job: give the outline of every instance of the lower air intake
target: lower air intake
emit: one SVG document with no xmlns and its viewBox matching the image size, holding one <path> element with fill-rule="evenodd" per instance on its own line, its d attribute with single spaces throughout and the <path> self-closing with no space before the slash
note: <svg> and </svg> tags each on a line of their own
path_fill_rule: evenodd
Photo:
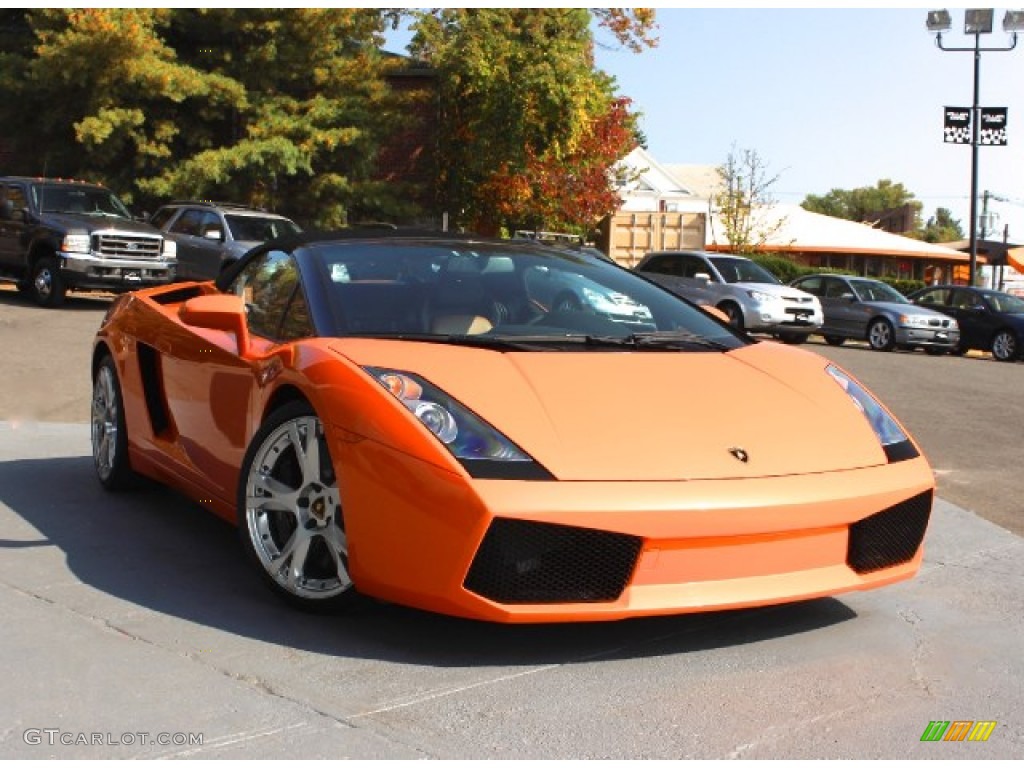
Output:
<svg viewBox="0 0 1024 768">
<path fill-rule="evenodd" d="M 928 491 L 866 518 L 850 526 L 847 560 L 848 566 L 858 573 L 868 573 L 910 561 L 914 557 L 922 542 L 928 525 L 932 503 L 932 491 Z"/>
<path fill-rule="evenodd" d="M 568 526 L 498 518 L 491 523 L 464 582 L 465 588 L 485 598 L 504 604 L 610 602 L 619 597 L 630 579 L 642 546 L 642 539 L 634 536 Z"/>
</svg>

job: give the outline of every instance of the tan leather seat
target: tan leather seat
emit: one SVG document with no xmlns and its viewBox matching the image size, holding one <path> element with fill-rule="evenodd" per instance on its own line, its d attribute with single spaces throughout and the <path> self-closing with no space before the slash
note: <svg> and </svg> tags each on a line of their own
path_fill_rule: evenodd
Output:
<svg viewBox="0 0 1024 768">
<path fill-rule="evenodd" d="M 436 316 L 432 321 L 430 332 L 443 335 L 481 334 L 490 331 L 493 327 L 492 323 L 486 318 L 480 315 L 458 314 Z"/>
</svg>

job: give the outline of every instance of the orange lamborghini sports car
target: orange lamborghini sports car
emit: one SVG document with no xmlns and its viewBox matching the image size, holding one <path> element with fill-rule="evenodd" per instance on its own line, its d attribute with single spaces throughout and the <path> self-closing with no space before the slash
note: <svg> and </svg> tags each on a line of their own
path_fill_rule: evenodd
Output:
<svg viewBox="0 0 1024 768">
<path fill-rule="evenodd" d="M 91 431 L 99 482 L 113 490 L 142 475 L 173 487 L 234 523 L 255 569 L 274 592 L 299 607 L 340 609 L 365 596 L 450 615 L 505 622 L 605 620 L 773 604 L 877 587 L 912 577 L 920 567 L 934 489 L 933 471 L 906 430 L 861 384 L 830 361 L 798 348 L 747 338 L 716 317 L 624 268 L 593 256 L 522 241 L 369 231 L 299 236 L 259 246 L 213 282 L 173 284 L 128 294 L 114 301 L 94 341 Z"/>
</svg>

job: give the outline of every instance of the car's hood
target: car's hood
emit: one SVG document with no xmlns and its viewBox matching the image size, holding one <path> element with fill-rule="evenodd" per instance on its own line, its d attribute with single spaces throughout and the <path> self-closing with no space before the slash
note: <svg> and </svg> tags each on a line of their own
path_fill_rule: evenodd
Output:
<svg viewBox="0 0 1024 768">
<path fill-rule="evenodd" d="M 898 314 L 914 315 L 932 317 L 943 320 L 949 320 L 949 316 L 927 308 L 912 304 L 906 304 L 897 302 L 875 301 L 867 301 L 861 303 L 865 306 L 888 311 Z"/>
<path fill-rule="evenodd" d="M 829 361 L 810 352 L 766 342 L 731 352 L 504 352 L 443 345 L 349 339 L 330 342 L 332 349 L 359 364 L 413 371 L 435 384 L 492 424 L 561 480 L 666 480 L 756 477 L 825 472 L 885 463 L 884 453 L 867 422 L 853 402 L 824 370 Z"/>
<path fill-rule="evenodd" d="M 69 231 L 84 231 L 90 233 L 96 231 L 113 231 L 131 234 L 142 234 L 156 236 L 162 234 L 150 224 L 120 217 L 96 215 L 53 213 L 47 212 L 44 221 L 48 224 Z"/>
<path fill-rule="evenodd" d="M 731 285 L 744 289 L 755 290 L 770 295 L 782 298 L 789 298 L 801 301 L 807 301 L 815 298 L 813 295 L 799 289 L 784 285 L 778 285 L 770 283 L 742 282 L 731 283 Z"/>
</svg>

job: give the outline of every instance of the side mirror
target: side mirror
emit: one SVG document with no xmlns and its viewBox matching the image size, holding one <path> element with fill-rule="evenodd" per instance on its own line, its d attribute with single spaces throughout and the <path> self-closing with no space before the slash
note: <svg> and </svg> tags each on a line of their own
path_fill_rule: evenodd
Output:
<svg viewBox="0 0 1024 768">
<path fill-rule="evenodd" d="M 710 282 L 711 280 L 710 274 L 703 272 L 699 272 L 694 275 L 695 279 L 700 282 L 706 284 Z"/>
<path fill-rule="evenodd" d="M 840 298 L 849 302 L 853 303 L 856 299 L 854 294 L 850 292 L 845 292 L 840 295 Z"/>
<path fill-rule="evenodd" d="M 203 238 L 205 239 L 217 241 L 223 241 L 223 235 L 221 230 L 217 229 L 208 229 L 203 232 Z"/>
<path fill-rule="evenodd" d="M 249 336 L 243 298 L 233 294 L 212 294 L 195 297 L 186 301 L 179 310 L 179 316 L 183 323 L 195 327 L 229 332 L 235 335 L 239 356 L 244 356 L 249 350 Z"/>
</svg>

